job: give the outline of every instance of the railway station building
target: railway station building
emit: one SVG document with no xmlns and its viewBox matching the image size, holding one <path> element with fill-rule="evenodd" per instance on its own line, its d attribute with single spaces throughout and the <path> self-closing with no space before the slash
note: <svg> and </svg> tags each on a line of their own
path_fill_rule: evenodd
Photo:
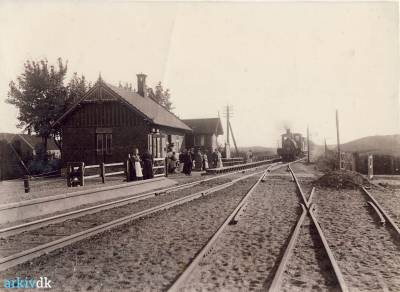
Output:
<svg viewBox="0 0 400 292">
<path fill-rule="evenodd" d="M 192 132 L 192 129 L 175 115 L 146 95 L 146 74 L 137 74 L 137 92 L 112 85 L 99 78 L 95 85 L 79 100 L 71 105 L 55 124 L 61 128 L 62 144 L 61 155 L 63 163 L 72 162 L 83 162 L 87 165 L 96 164 L 103 162 L 108 163 L 125 161 L 129 153 L 133 153 L 135 147 L 142 153 L 148 149 L 155 158 L 166 157 L 167 146 L 173 147 L 175 151 L 180 151 L 185 145 L 185 135 Z"/>
<path fill-rule="evenodd" d="M 218 146 L 218 136 L 224 134 L 223 129 L 220 118 L 216 118 L 194 119 L 183 119 L 182 121 L 189 126 L 190 126 L 193 131 L 192 133 L 188 133 L 186 137 L 186 147 L 193 147 L 199 149 L 202 151 L 208 150 L 211 154 Z"/>
</svg>

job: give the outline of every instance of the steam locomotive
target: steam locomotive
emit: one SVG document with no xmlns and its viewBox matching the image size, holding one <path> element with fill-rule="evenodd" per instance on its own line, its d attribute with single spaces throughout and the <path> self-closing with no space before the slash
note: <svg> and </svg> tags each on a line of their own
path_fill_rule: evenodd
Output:
<svg viewBox="0 0 400 292">
<path fill-rule="evenodd" d="M 299 133 L 291 133 L 290 129 L 287 129 L 285 133 L 281 135 L 281 148 L 277 148 L 277 153 L 282 157 L 282 161 L 286 162 L 290 162 L 295 160 L 303 156 L 304 156 L 305 148 L 305 138 Z"/>
</svg>

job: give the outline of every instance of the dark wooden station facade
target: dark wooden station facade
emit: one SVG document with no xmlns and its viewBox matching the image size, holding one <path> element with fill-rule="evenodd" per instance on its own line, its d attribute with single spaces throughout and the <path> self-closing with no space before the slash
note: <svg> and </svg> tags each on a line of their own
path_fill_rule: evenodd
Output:
<svg viewBox="0 0 400 292">
<path fill-rule="evenodd" d="M 112 85 L 105 82 L 100 78 L 92 88 L 79 100 L 68 109 L 55 124 L 61 127 L 62 143 L 61 156 L 64 163 L 71 162 L 83 162 L 87 165 L 96 164 L 103 162 L 108 163 L 125 161 L 129 153 L 133 153 L 135 147 L 142 153 L 148 149 L 156 157 L 165 157 L 168 146 L 172 147 L 179 152 L 184 145 L 184 135 L 193 131 L 184 123 L 180 119 L 146 95 L 146 75 L 138 73 L 138 88 L 136 92 Z"/>
</svg>

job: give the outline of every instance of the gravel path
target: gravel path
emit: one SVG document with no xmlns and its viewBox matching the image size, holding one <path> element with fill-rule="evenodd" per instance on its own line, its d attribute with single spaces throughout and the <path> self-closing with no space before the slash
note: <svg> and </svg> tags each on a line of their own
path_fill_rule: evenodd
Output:
<svg viewBox="0 0 400 292">
<path fill-rule="evenodd" d="M 284 180 L 271 178 L 258 186 L 250 198 L 245 212 L 237 224 L 228 226 L 217 243 L 211 256 L 207 257 L 189 278 L 183 291 L 253 291 L 262 289 L 269 286 L 277 264 L 284 250 L 288 237 L 300 214 L 301 210 L 298 204 L 299 198 L 295 192 L 295 184 L 288 179 Z"/>
<path fill-rule="evenodd" d="M 128 204 L 123 206 L 101 211 L 47 226 L 5 238 L 0 238 L 0 257 L 5 257 L 14 253 L 56 240 L 62 237 L 70 235 L 117 219 L 176 199 L 204 190 L 217 185 L 229 182 L 244 175 L 239 173 L 205 182 L 187 189 L 180 190 L 164 195 L 158 196 Z"/>
<path fill-rule="evenodd" d="M 400 291 L 400 249 L 398 244 L 394 243 L 393 238 L 385 227 L 380 226 L 376 216 L 366 202 L 365 197 L 361 194 L 359 190 L 341 190 L 339 191 L 330 189 L 328 190 L 319 190 L 313 200 L 317 203 L 317 216 L 325 235 L 337 261 L 344 275 L 346 283 L 352 291 Z"/>
<path fill-rule="evenodd" d="M 257 175 L 226 189 L 191 202 L 153 215 L 141 220 L 137 220 L 62 249 L 36 259 L 31 262 L 20 265 L 0 273 L 0 278 L 12 278 L 16 275 L 36 277 L 40 275 L 47 275 L 53 282 L 53 291 L 80 291 L 95 290 L 108 291 L 115 290 L 136 291 L 157 291 L 166 289 L 173 279 L 179 274 L 189 261 L 235 207 L 248 189 L 255 183 Z"/>
</svg>

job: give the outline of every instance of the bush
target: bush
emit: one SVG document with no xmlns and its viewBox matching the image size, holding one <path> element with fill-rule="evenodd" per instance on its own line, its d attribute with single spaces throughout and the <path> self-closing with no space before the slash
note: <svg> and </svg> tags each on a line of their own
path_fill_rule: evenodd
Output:
<svg viewBox="0 0 400 292">
<path fill-rule="evenodd" d="M 46 160 L 38 158 L 35 158 L 35 159 L 29 162 L 28 165 L 28 169 L 30 173 L 30 174 L 35 175 L 52 172 L 56 171 L 61 169 L 61 160 L 59 159 Z"/>
<path fill-rule="evenodd" d="M 338 169 L 338 164 L 337 157 L 334 152 L 333 153 L 329 153 L 326 155 L 319 156 L 316 161 L 316 164 L 319 170 L 325 173 Z"/>
</svg>

